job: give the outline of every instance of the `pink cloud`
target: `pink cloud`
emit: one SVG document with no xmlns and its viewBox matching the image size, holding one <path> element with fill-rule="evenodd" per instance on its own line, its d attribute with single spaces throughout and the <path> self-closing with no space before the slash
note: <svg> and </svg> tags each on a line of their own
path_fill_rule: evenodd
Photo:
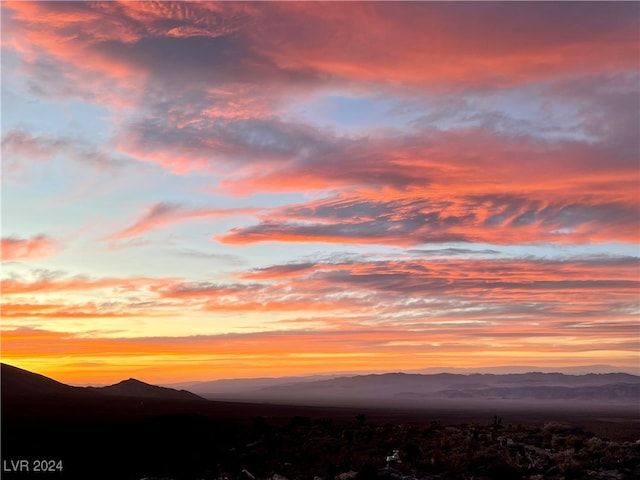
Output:
<svg viewBox="0 0 640 480">
<path fill-rule="evenodd" d="M 330 9 L 320 5 L 219 3 L 160 5 L 132 3 L 78 4 L 7 3 L 10 44 L 18 48 L 29 66 L 51 57 L 65 65 L 64 74 L 86 76 L 89 90 L 106 94 L 114 88 L 94 88 L 103 73 L 118 84 L 128 105 L 136 108 L 136 115 L 122 114 L 123 126 L 117 140 L 120 149 L 137 158 L 153 161 L 180 174 L 195 169 L 227 174 L 223 186 L 233 193 L 363 187 L 402 189 L 420 184 L 430 187 L 435 178 L 462 189 L 464 183 L 521 190 L 522 184 L 547 182 L 547 191 L 563 188 L 603 191 L 598 175 L 620 161 L 612 139 L 623 125 L 631 132 L 638 122 L 631 117 L 615 124 L 617 112 L 632 111 L 637 91 L 618 108 L 600 108 L 617 100 L 594 90 L 637 68 L 637 16 L 632 4 L 605 8 L 601 5 L 471 5 L 462 7 L 444 4 L 332 4 Z M 589 104 L 588 112 L 602 112 L 595 121 L 585 118 L 585 129 L 591 124 L 612 125 L 613 133 L 603 128 L 609 150 L 585 143 L 550 145 L 525 135 L 496 135 L 465 129 L 447 136 L 425 130 L 395 138 L 346 139 L 311 126 L 284 120 L 281 109 L 292 99 L 339 89 L 407 96 L 428 85 L 436 92 L 455 96 L 541 82 L 569 85 L 577 78 L 595 79 L 591 87 L 572 88 L 576 105 Z M 621 182 L 636 167 L 629 162 L 607 173 Z M 359 17 L 363 34 L 354 33 L 351 25 L 339 18 Z M 167 100 L 163 92 L 178 86 L 181 93 Z M 637 141 L 627 138 L 624 145 L 637 151 Z M 562 97 L 546 92 L 543 100 L 556 101 Z M 589 161 L 589 157 L 607 157 L 613 162 Z M 476 150 L 487 151 L 482 159 L 472 153 Z M 574 178 L 579 169 L 586 173 Z M 582 21 L 572 21 L 578 13 Z"/>
<path fill-rule="evenodd" d="M 67 318 L 95 318 L 174 315 L 178 312 L 199 312 L 251 314 L 257 312 L 277 313 L 277 320 L 286 320 L 282 315 L 298 312 L 299 322 L 322 315 L 335 315 L 331 328 L 360 327 L 364 325 L 379 325 L 411 327 L 441 321 L 521 322 L 528 318 L 549 326 L 561 324 L 569 328 L 576 322 L 593 322 L 631 319 L 636 304 L 638 259 L 627 257 L 545 259 L 504 259 L 487 257 L 483 254 L 464 258 L 459 254 L 440 256 L 417 250 L 404 259 L 378 260 L 359 258 L 284 264 L 236 273 L 237 282 L 192 282 L 177 278 L 122 277 L 92 278 L 40 272 L 32 279 L 5 279 L 2 284 L 6 316 L 17 320 Z M 82 294 L 83 301 L 73 300 L 76 294 Z M 109 293 L 109 302 L 104 301 L 105 292 Z"/>
<path fill-rule="evenodd" d="M 379 198 L 367 198 L 366 194 L 356 197 L 330 198 L 263 212 L 261 221 L 255 225 L 235 228 L 214 239 L 229 244 L 248 244 L 268 241 L 291 242 L 321 242 L 412 246 L 429 243 L 472 242 L 499 244 L 521 244 L 545 241 L 572 243 L 619 241 L 633 241 L 639 235 L 639 227 L 636 221 L 637 212 L 634 203 L 597 201 L 590 199 L 574 199 L 560 192 L 557 199 L 537 199 L 529 192 L 529 197 L 509 194 L 498 195 L 490 194 L 477 195 L 442 191 L 439 197 L 436 189 L 434 194 L 416 194 L 414 198 L 410 192 L 404 192 L 404 197 L 396 200 L 383 200 Z"/>
<path fill-rule="evenodd" d="M 417 250 L 414 259 L 390 261 L 376 261 L 357 259 L 350 261 L 290 263 L 238 273 L 241 283 L 226 284 L 182 282 L 156 291 L 162 298 L 190 302 L 189 306 L 214 311 L 326 312 L 332 311 L 364 316 L 370 321 L 393 324 L 421 322 L 437 318 L 445 320 L 497 320 L 527 316 L 553 322 L 581 315 L 585 318 L 607 318 L 608 312 L 617 311 L 620 319 L 629 317 L 637 288 L 638 259 L 629 257 L 593 258 L 570 258 L 562 260 L 522 259 L 460 258 L 456 257 L 422 258 Z"/>
<path fill-rule="evenodd" d="M 193 311 L 253 313 L 257 311 L 276 313 L 300 312 L 300 319 L 317 317 L 318 313 L 335 315 L 332 327 L 375 324 L 393 326 L 423 324 L 439 321 L 520 321 L 512 319 L 535 318 L 536 322 L 555 324 L 559 322 L 600 321 L 631 319 L 637 305 L 638 259 L 629 257 L 574 257 L 552 260 L 531 258 L 517 259 L 492 258 L 482 254 L 467 258 L 459 255 L 438 257 L 427 251 L 414 250 L 405 259 L 375 260 L 359 257 L 346 261 L 338 257 L 334 260 L 281 264 L 237 273 L 235 282 L 193 282 L 178 278 L 115 277 L 93 278 L 40 272 L 32 279 L 5 279 L 1 284 L 8 315 L 16 319 L 154 315 Z M 67 292 L 81 293 L 84 301 L 62 300 Z M 48 294 L 49 301 L 34 302 L 34 295 Z M 109 291 L 110 302 L 104 302 L 104 291 Z"/>
<path fill-rule="evenodd" d="M 241 46 L 237 52 L 247 60 L 240 68 L 265 73 L 260 80 L 275 78 L 294 80 L 305 72 L 348 80 L 355 78 L 378 79 L 389 83 L 431 81 L 443 86 L 453 83 L 460 84 L 507 85 L 537 77 L 556 77 L 577 72 L 584 73 L 635 66 L 637 59 L 637 12 L 632 4 L 611 8 L 602 4 L 545 6 L 525 4 L 509 5 L 485 4 L 461 7 L 444 4 L 346 4 L 326 6 L 318 4 L 251 4 L 230 2 L 175 5 L 107 2 L 91 4 L 77 2 L 63 6 L 44 3 L 4 2 L 4 8 L 9 12 L 10 44 L 21 45 L 19 33 L 30 42 L 71 63 L 80 64 L 73 56 L 83 50 L 96 54 L 89 62 L 109 62 L 114 66 L 133 68 L 147 67 L 148 73 L 158 66 L 152 50 L 146 59 L 136 56 L 136 49 L 144 49 L 146 39 L 176 39 L 164 45 L 180 45 L 179 40 L 235 38 Z M 129 60 L 117 54 L 118 43 L 131 46 Z M 359 18 L 362 34 L 355 33 L 346 18 Z M 173 62 L 185 61 L 176 57 Z"/>
<path fill-rule="evenodd" d="M 331 75 L 355 80 L 419 86 L 426 84 L 439 89 L 470 87 L 488 88 L 509 86 L 579 73 L 583 74 L 629 68 L 635 65 L 638 53 L 637 34 L 637 11 L 632 8 L 613 10 L 601 4 L 584 9 L 582 5 L 544 6 L 529 4 L 506 5 L 487 3 L 469 6 L 427 3 L 383 4 L 344 4 L 337 8 L 325 8 L 312 4 L 293 7 L 279 5 L 272 7 L 282 17 L 287 19 L 292 28 L 276 30 L 260 44 L 263 49 L 272 51 L 281 62 L 305 64 Z M 355 33 L 346 18 L 359 18 L 361 34 Z M 574 21 L 578 14 L 582 21 Z"/>
<path fill-rule="evenodd" d="M 27 238 L 22 238 L 14 236 L 6 237 L 2 238 L 1 243 L 2 261 L 18 261 L 38 259 L 48 257 L 54 254 L 57 249 L 56 243 L 47 236 L 42 234 Z"/>
</svg>

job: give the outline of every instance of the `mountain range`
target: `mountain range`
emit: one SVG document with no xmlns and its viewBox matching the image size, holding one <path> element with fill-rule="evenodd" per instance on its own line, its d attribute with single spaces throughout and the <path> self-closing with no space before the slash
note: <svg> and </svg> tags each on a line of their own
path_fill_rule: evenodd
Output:
<svg viewBox="0 0 640 480">
<path fill-rule="evenodd" d="M 44 376 L 2 363 L 1 375 L 3 403 L 42 399 L 56 400 L 151 399 L 158 401 L 195 402 L 209 400 L 232 402 L 319 406 L 367 406 L 419 408 L 446 406 L 465 408 L 481 405 L 498 404 L 504 405 L 573 406 L 580 404 L 584 407 L 604 405 L 638 408 L 640 404 L 640 376 L 623 373 L 612 373 L 576 375 L 535 372 L 519 374 L 424 374 L 390 373 L 336 377 L 326 376 L 244 379 L 179 384 L 172 387 L 151 385 L 132 378 L 113 385 L 101 387 L 77 387 L 64 384 Z"/>
<path fill-rule="evenodd" d="M 572 401 L 626 405 L 640 405 L 640 376 L 623 373 L 572 375 L 557 373 L 530 372 L 522 374 L 472 374 L 468 375 L 444 373 L 427 375 L 423 374 L 390 373 L 327 378 L 317 377 L 303 377 L 224 380 L 190 383 L 184 387 L 201 396 L 210 399 L 240 401 L 261 401 L 307 405 L 393 405 L 411 407 L 447 403 L 461 405 L 471 402 L 563 402 Z"/>
</svg>

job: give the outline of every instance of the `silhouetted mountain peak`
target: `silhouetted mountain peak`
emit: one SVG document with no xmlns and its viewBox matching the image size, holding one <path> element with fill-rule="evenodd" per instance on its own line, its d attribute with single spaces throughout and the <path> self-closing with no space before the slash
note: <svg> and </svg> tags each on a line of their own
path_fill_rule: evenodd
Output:
<svg viewBox="0 0 640 480">
<path fill-rule="evenodd" d="M 135 378 L 130 378 L 122 381 L 115 384 L 112 386 L 120 385 L 128 387 L 137 387 L 145 385 L 148 386 L 153 386 Z"/>
<path fill-rule="evenodd" d="M 179 400 L 203 400 L 201 397 L 185 390 L 178 390 L 149 384 L 134 378 L 129 378 L 111 386 L 101 387 L 89 387 L 93 390 L 107 395 L 133 397 Z"/>
</svg>

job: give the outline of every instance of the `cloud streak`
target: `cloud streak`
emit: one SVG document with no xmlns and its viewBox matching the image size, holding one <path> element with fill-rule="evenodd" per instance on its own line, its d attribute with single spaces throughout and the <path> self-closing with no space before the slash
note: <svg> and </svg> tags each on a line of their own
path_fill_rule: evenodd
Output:
<svg viewBox="0 0 640 480">
<path fill-rule="evenodd" d="M 639 286 L 637 273 L 640 263 L 637 257 L 581 257 L 551 260 L 538 258 L 509 259 L 505 258 L 452 257 L 442 258 L 424 254 L 421 259 L 414 254 L 404 260 L 374 260 L 356 257 L 348 261 L 343 260 L 290 263 L 249 270 L 235 274 L 237 281 L 195 282 L 177 278 L 91 278 L 39 271 L 30 279 L 5 279 L 2 284 L 3 296 L 19 299 L 7 303 L 7 313 L 16 318 L 46 316 L 51 310 L 87 311 L 97 311 L 99 305 L 106 305 L 107 311 L 127 315 L 138 315 L 144 307 L 156 313 L 171 313 L 180 308 L 204 312 L 245 312 L 248 316 L 260 312 L 286 313 L 296 311 L 310 318 L 321 312 L 334 312 L 337 324 L 341 315 L 346 315 L 345 325 L 350 325 L 350 316 L 367 318 L 366 322 L 399 326 L 441 319 L 445 321 L 464 319 L 494 319 L 498 321 L 520 321 L 528 317 L 553 322 L 563 318 L 632 318 L 638 307 L 636 295 Z M 24 301 L 34 295 L 48 295 L 50 300 L 45 302 Z M 63 294 L 70 295 L 64 306 L 57 307 Z M 103 299 L 106 291 L 112 300 L 107 306 Z"/>
<path fill-rule="evenodd" d="M 342 198 L 316 201 L 269 212 L 258 225 L 236 228 L 215 239 L 228 244 L 247 244 L 265 241 L 304 242 L 320 242 L 414 246 L 423 244 L 454 242 L 505 244 L 539 242 L 580 243 L 611 241 L 633 241 L 639 235 L 636 207 L 622 202 L 595 204 L 587 198 L 578 203 L 568 200 L 552 202 L 511 195 L 464 195 L 457 199 L 452 196 L 431 200 L 417 196 L 414 200 L 409 193 L 403 199 L 388 201 L 378 199 Z"/>
<path fill-rule="evenodd" d="M 148 207 L 147 212 L 133 224 L 115 233 L 104 237 L 103 240 L 114 241 L 119 241 L 142 235 L 147 232 L 164 226 L 193 219 L 204 218 L 218 218 L 235 215 L 242 215 L 253 214 L 259 210 L 252 208 L 210 209 L 190 209 L 181 204 L 166 202 L 159 202 Z"/>
</svg>

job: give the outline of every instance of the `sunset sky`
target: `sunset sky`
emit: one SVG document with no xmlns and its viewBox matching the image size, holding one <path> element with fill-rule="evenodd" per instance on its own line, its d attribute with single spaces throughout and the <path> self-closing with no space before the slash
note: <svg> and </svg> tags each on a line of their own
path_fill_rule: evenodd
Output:
<svg viewBox="0 0 640 480">
<path fill-rule="evenodd" d="M 282 3 L 2 2 L 2 361 L 70 383 L 112 383 L 131 377 L 154 383 L 241 377 L 530 365 L 549 367 L 604 364 L 639 374 L 640 3 L 584 3 Z"/>
</svg>

